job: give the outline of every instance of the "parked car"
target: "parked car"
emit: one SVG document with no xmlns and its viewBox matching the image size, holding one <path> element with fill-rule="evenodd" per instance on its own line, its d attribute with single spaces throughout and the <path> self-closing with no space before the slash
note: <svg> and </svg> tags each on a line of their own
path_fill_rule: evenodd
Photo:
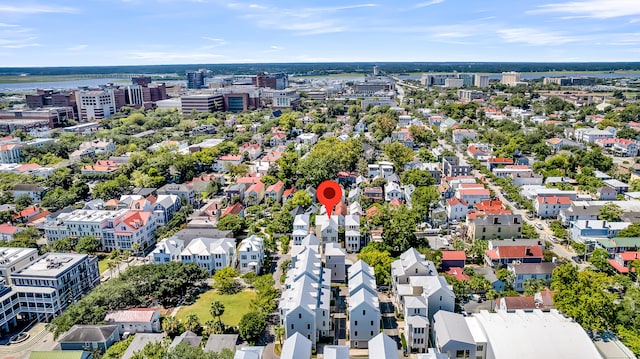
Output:
<svg viewBox="0 0 640 359">
<path fill-rule="evenodd" d="M 538 223 L 535 223 L 534 225 L 537 229 L 542 230 L 543 228 L 542 224 Z"/>
</svg>

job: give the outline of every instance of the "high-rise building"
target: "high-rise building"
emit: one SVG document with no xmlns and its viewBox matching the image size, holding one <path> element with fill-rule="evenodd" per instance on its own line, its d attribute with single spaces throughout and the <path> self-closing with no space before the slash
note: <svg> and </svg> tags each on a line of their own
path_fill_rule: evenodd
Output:
<svg viewBox="0 0 640 359">
<path fill-rule="evenodd" d="M 284 73 L 267 74 L 263 73 L 258 73 L 252 80 L 253 85 L 260 88 L 269 88 L 277 90 L 282 90 L 288 87 L 288 75 Z"/>
<path fill-rule="evenodd" d="M 373 75 L 375 76 L 379 76 L 379 68 L 378 66 L 374 66 L 373 69 Z"/>
<path fill-rule="evenodd" d="M 85 122 L 91 120 L 98 120 L 112 116 L 118 109 L 116 102 L 115 89 L 106 89 L 104 90 L 88 90 L 90 91 L 81 90 L 76 92 L 76 99 L 78 107 L 78 114 L 81 122 Z M 124 97 L 124 91 L 122 91 L 122 97 Z"/>
<path fill-rule="evenodd" d="M 489 81 L 489 77 L 486 75 L 480 75 L 476 74 L 474 80 L 474 86 L 481 88 L 483 88 L 488 87 Z"/>
<path fill-rule="evenodd" d="M 501 83 L 508 86 L 515 86 L 519 83 L 521 82 L 521 73 L 512 71 L 508 72 L 503 72 L 502 74 L 502 78 Z"/>
<path fill-rule="evenodd" d="M 203 70 L 199 70 L 197 71 L 187 71 L 186 75 L 187 77 L 187 88 L 190 89 L 201 89 L 205 87 L 205 83 L 204 81 L 205 75 L 205 71 Z"/>
</svg>

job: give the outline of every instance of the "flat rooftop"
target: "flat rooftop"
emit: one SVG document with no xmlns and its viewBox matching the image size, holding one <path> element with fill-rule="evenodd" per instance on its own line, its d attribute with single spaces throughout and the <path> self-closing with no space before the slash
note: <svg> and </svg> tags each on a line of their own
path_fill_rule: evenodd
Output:
<svg viewBox="0 0 640 359">
<path fill-rule="evenodd" d="M 24 277 L 56 277 L 75 266 L 88 257 L 86 254 L 49 253 L 47 253 L 38 260 L 27 266 L 14 272 L 11 276 L 15 278 Z"/>
<path fill-rule="evenodd" d="M 37 257 L 38 253 L 38 250 L 34 248 L 16 248 L 0 247 L 0 267 L 5 267 L 10 266 L 17 261 L 21 260 L 24 258 L 31 256 Z"/>
</svg>

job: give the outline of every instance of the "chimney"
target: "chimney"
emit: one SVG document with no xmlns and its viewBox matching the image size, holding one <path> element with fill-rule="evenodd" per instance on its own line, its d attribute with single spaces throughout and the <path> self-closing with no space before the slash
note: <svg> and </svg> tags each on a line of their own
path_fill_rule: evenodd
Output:
<svg viewBox="0 0 640 359">
<path fill-rule="evenodd" d="M 586 220 L 585 224 L 585 228 L 589 228 L 589 220 Z"/>
<path fill-rule="evenodd" d="M 525 250 L 525 255 L 527 256 L 531 256 L 532 254 L 531 250 L 528 246 Z"/>
</svg>

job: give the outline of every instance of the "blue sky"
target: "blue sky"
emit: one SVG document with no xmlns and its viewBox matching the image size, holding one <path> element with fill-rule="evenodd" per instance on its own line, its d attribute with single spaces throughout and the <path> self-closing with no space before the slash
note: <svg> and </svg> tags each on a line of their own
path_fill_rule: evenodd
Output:
<svg viewBox="0 0 640 359">
<path fill-rule="evenodd" d="M 640 61 L 640 0 L 547 0 L 543 1 L 501 0 L 370 0 L 358 1 L 178 0 L 3 0 L 0 4 L 0 67 L 37 66 L 126 65 L 212 63 L 375 61 L 515 61 L 560 62 L 569 61 Z"/>
</svg>

